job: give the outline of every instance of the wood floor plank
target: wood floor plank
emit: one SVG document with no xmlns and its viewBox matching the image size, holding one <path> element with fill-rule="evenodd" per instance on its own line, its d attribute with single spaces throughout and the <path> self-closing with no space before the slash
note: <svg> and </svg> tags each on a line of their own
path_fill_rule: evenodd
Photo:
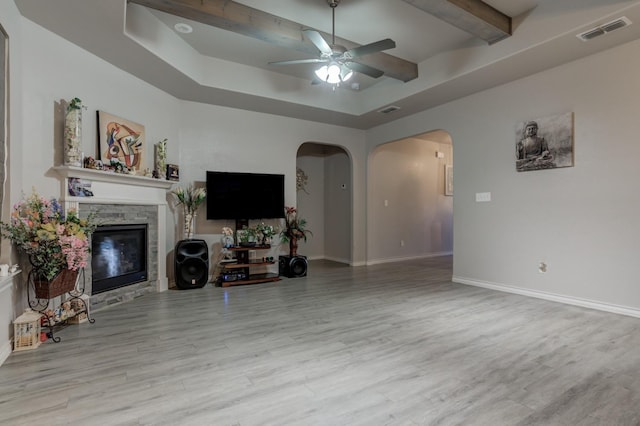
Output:
<svg viewBox="0 0 640 426">
<path fill-rule="evenodd" d="M 446 425 L 455 424 L 494 425 L 640 425 L 640 323 L 639 319 L 451 283 L 451 257 L 443 257 L 355 268 L 328 261 L 311 261 L 308 277 L 258 285 L 221 288 L 210 285 L 199 289 L 152 294 L 94 313 L 96 323 L 69 327 L 59 333 L 62 343 L 45 343 L 35 351 L 12 354 L 0 369 L 0 424 L 94 425 Z"/>
</svg>

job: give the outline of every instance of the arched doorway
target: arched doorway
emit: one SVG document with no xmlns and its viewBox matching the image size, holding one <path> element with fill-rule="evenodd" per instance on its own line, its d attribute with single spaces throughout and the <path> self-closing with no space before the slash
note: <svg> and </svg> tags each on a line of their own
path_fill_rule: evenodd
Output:
<svg viewBox="0 0 640 426">
<path fill-rule="evenodd" d="M 368 191 L 367 264 L 372 264 L 407 260 L 442 255 L 453 254 L 453 198 L 446 187 L 446 173 L 452 171 L 453 163 L 453 148 L 450 135 L 444 131 L 438 130 L 379 145 L 372 151 L 369 158 L 368 181 Z"/>
<path fill-rule="evenodd" d="M 352 236 L 353 232 L 352 223 L 352 161 L 347 151 L 339 146 L 310 142 L 306 142 L 299 147 L 296 158 L 296 164 L 298 172 L 297 204 L 299 212 L 308 221 L 308 227 L 313 233 L 313 237 L 300 246 L 300 253 L 311 259 L 325 259 L 348 264 L 352 264 Z"/>
</svg>

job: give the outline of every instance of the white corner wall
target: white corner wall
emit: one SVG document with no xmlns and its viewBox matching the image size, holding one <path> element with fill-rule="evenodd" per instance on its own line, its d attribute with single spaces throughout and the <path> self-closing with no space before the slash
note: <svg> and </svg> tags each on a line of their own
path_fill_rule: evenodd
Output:
<svg viewBox="0 0 640 426">
<path fill-rule="evenodd" d="M 637 261 L 640 237 L 640 199 L 636 185 L 640 178 L 637 118 L 640 106 L 640 41 L 635 41 L 533 76 L 482 92 L 369 131 L 367 135 L 370 150 L 384 142 L 438 128 L 449 132 L 453 141 L 455 164 L 454 218 L 454 280 L 495 288 L 633 315 L 640 316 L 640 288 L 637 284 Z M 575 112 L 575 167 L 519 173 L 515 171 L 514 156 L 516 122 L 570 111 Z M 475 203 L 477 192 L 492 192 L 492 202 Z M 543 260 L 548 266 L 548 272 L 540 273 L 537 266 Z"/>
</svg>

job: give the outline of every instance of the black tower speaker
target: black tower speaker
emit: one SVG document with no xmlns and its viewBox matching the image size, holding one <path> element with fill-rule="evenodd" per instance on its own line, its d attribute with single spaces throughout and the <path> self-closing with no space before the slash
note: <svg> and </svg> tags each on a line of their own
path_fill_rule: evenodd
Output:
<svg viewBox="0 0 640 426">
<path fill-rule="evenodd" d="M 285 276 L 289 278 L 301 277 L 305 277 L 307 275 L 308 263 L 306 257 L 302 256 L 290 256 L 279 256 L 279 274 Z"/>
<path fill-rule="evenodd" d="M 176 284 L 178 288 L 183 289 L 202 288 L 208 281 L 209 264 L 208 248 L 207 244 L 204 240 L 192 239 L 190 240 L 182 240 L 177 243 L 175 250 L 175 274 Z"/>
</svg>

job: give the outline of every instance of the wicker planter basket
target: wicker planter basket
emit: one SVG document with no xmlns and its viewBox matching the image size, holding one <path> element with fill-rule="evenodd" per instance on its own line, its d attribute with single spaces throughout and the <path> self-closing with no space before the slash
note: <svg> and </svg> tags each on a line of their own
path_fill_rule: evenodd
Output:
<svg viewBox="0 0 640 426">
<path fill-rule="evenodd" d="M 51 280 L 43 280 L 36 274 L 34 281 L 35 293 L 36 297 L 40 299 L 51 299 L 73 290 L 74 290 L 78 276 L 78 271 L 76 270 L 63 269 L 62 271 Z"/>
</svg>

